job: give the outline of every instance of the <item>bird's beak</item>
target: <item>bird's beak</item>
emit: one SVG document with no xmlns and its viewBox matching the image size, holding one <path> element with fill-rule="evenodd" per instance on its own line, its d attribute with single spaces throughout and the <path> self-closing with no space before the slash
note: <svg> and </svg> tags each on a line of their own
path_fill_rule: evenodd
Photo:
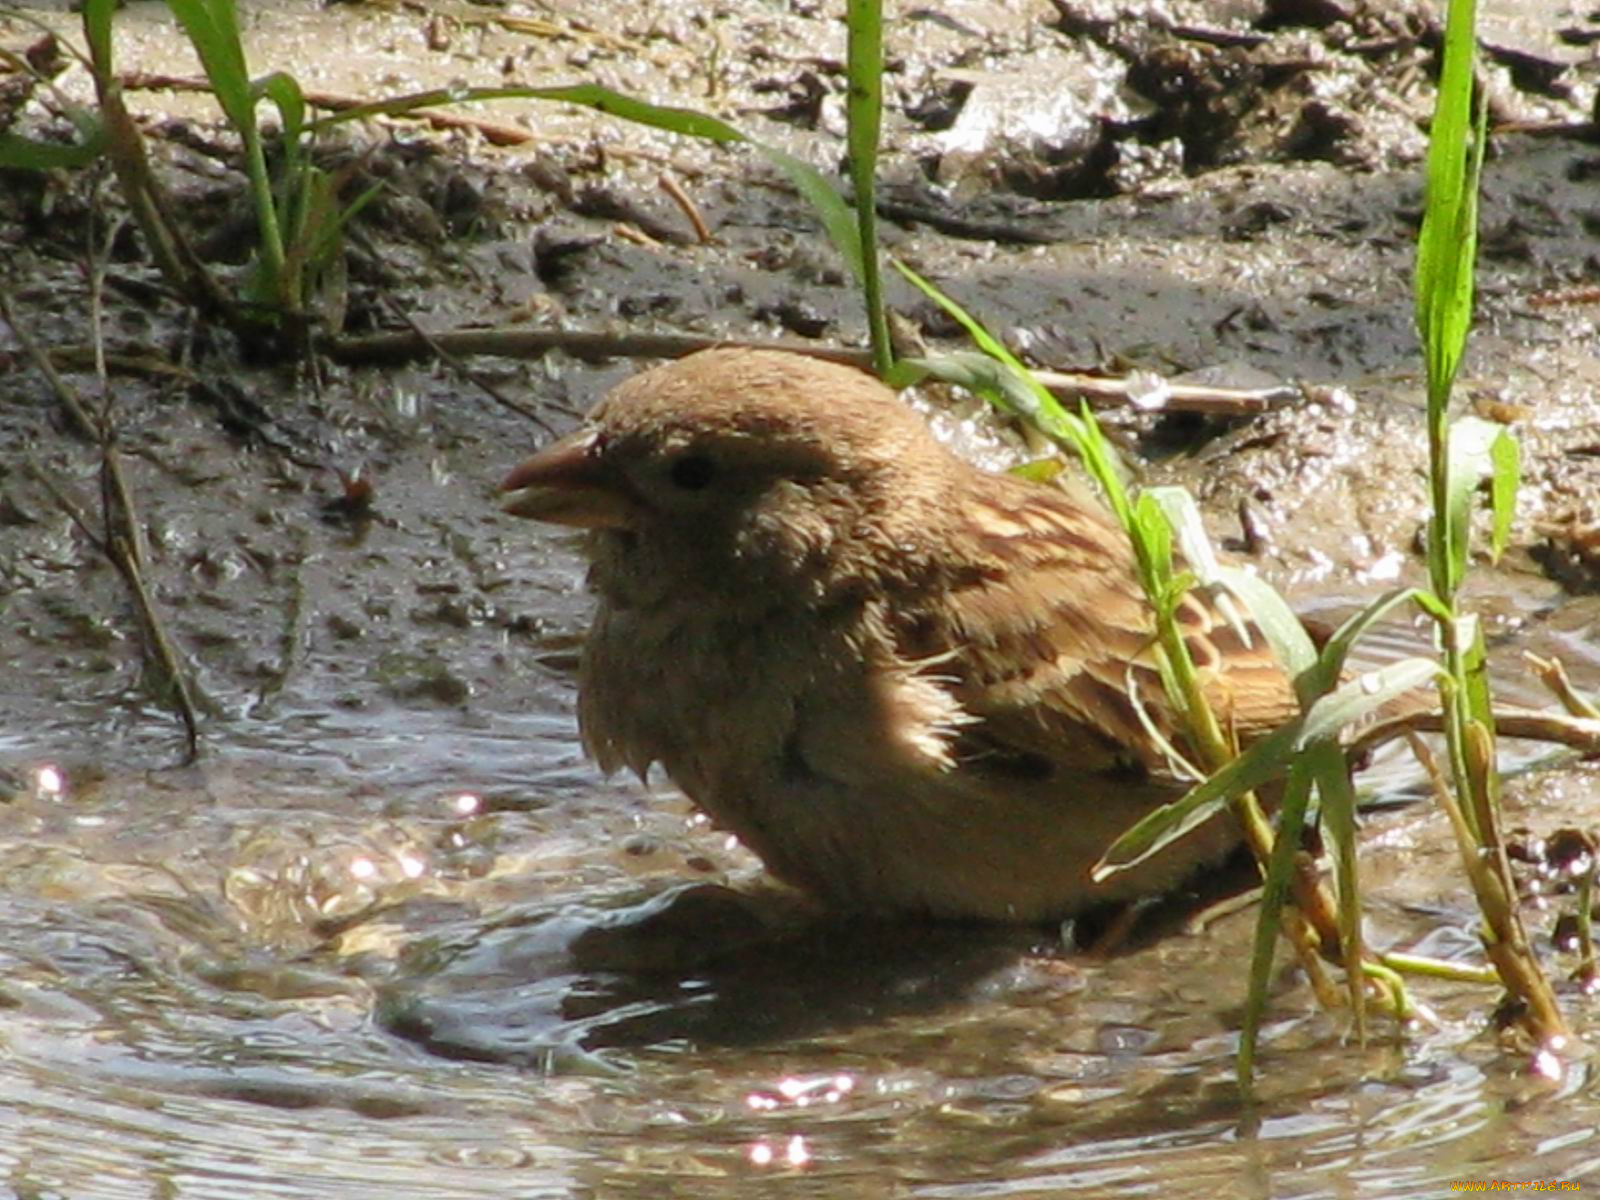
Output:
<svg viewBox="0 0 1600 1200">
<path fill-rule="evenodd" d="M 500 485 L 503 511 L 512 515 L 564 525 L 591 529 L 622 528 L 631 524 L 639 506 L 625 485 L 606 470 L 600 455 L 601 443 L 598 430 L 586 425 L 566 437 L 550 444 L 512 470 Z"/>
</svg>

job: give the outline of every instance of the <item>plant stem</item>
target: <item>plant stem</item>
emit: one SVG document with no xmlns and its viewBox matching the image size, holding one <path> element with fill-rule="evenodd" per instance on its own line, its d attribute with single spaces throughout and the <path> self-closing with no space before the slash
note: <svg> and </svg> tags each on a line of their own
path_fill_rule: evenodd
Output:
<svg viewBox="0 0 1600 1200">
<path fill-rule="evenodd" d="M 880 0 L 849 0 L 847 11 L 848 39 L 848 126 L 849 164 L 856 217 L 860 235 L 864 300 L 875 371 L 881 376 L 889 374 L 893 359 L 876 237 L 875 183 L 882 108 L 882 25 Z"/>
</svg>

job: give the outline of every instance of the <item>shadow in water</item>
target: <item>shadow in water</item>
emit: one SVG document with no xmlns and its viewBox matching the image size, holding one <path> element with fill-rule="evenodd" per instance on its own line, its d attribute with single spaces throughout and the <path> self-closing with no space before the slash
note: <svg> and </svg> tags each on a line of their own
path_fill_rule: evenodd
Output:
<svg viewBox="0 0 1600 1200">
<path fill-rule="evenodd" d="M 1080 946 L 1097 956 L 1123 953 L 1170 933 L 1206 904 L 1248 885 L 1253 874 L 1227 868 L 1208 872 L 1202 896 L 1190 891 L 1151 906 L 1093 912 L 1066 930 L 979 924 L 888 922 L 800 913 L 791 899 L 770 893 L 746 894 L 711 885 L 690 885 L 616 911 L 574 908 L 518 914 L 419 942 L 402 958 L 398 975 L 383 987 L 378 1012 L 384 1027 L 442 1056 L 522 1065 L 556 1072 L 616 1069 L 603 1052 L 692 1045 L 741 1046 L 782 1044 L 961 1005 L 979 994 L 1077 990 L 1079 977 L 1064 962 Z"/>
<path fill-rule="evenodd" d="M 442 1056 L 513 1063 L 551 1070 L 608 1070 L 612 1064 L 593 1052 L 683 1045 L 759 1045 L 825 1035 L 905 1014 L 928 1012 L 969 999 L 976 989 L 1005 990 L 1032 976 L 1042 957 L 1061 957 L 1060 938 L 1035 929 L 985 925 L 888 923 L 801 915 L 783 898 L 696 884 L 616 912 L 572 909 L 511 917 L 495 925 L 417 944 L 402 960 L 400 974 L 383 989 L 378 1016 L 388 1029 Z"/>
</svg>

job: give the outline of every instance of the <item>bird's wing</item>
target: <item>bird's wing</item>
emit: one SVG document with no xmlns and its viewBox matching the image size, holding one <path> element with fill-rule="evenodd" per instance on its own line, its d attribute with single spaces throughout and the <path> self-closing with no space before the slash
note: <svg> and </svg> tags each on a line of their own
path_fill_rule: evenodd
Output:
<svg viewBox="0 0 1600 1200">
<path fill-rule="evenodd" d="M 1024 774 L 1064 770 L 1172 777 L 1174 765 L 1139 713 L 1181 750 L 1185 743 L 1163 689 L 1153 639 L 1153 624 L 1125 534 L 1090 501 L 1085 505 L 1054 491 L 997 476 L 970 508 L 973 544 L 966 547 L 965 561 L 984 564 L 955 581 L 937 617 L 924 613 L 905 622 L 909 654 L 921 647 L 949 663 L 929 670 L 948 672 L 964 709 L 978 721 L 963 732 L 964 756 L 988 756 Z M 1188 593 L 1176 614 L 1220 725 L 1245 744 L 1297 712 L 1291 686 L 1263 635 L 1246 625 L 1248 640 L 1198 590 Z"/>
</svg>

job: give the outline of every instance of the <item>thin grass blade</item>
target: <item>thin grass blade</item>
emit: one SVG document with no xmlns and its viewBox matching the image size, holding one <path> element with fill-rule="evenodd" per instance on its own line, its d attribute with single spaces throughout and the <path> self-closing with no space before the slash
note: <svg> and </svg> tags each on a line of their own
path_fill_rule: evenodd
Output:
<svg viewBox="0 0 1600 1200">
<path fill-rule="evenodd" d="M 1350 651 L 1357 640 L 1396 608 L 1410 600 L 1419 600 L 1424 594 L 1419 589 L 1408 587 L 1389 591 L 1369 603 L 1366 607 L 1343 622 L 1329 639 L 1316 659 L 1316 670 L 1307 680 L 1307 692 L 1301 694 L 1302 704 L 1308 706 L 1318 697 L 1331 690 L 1341 677 Z"/>
<path fill-rule="evenodd" d="M 847 139 L 849 166 L 862 259 L 861 281 L 875 368 L 880 376 L 887 376 L 894 358 L 888 327 L 876 235 L 875 186 L 882 113 L 882 25 L 880 0 L 848 0 L 846 14 L 848 34 L 847 63 Z"/>
<path fill-rule="evenodd" d="M 1422 339 L 1428 373 L 1430 396 L 1447 395 L 1460 360 L 1471 319 L 1476 238 L 1477 171 L 1482 155 L 1474 146 L 1473 95 L 1475 0 L 1458 0 L 1450 5 L 1444 40 L 1439 95 L 1427 159 L 1427 194 L 1424 220 L 1419 237 L 1416 279 L 1416 320 Z"/>
<path fill-rule="evenodd" d="M 1510 446 L 1510 481 L 1514 485 L 1518 471 L 1514 441 L 1502 425 L 1469 415 L 1452 422 L 1448 434 L 1447 542 L 1450 552 L 1451 581 L 1456 585 L 1464 578 L 1469 560 L 1472 502 L 1479 486 L 1485 479 L 1491 480 L 1491 500 L 1505 507 L 1502 463 L 1507 459 L 1506 445 Z M 1495 518 L 1497 526 L 1503 521 L 1509 531 L 1510 511 L 1496 511 Z M 1508 500 L 1514 503 L 1514 486 Z"/>
<path fill-rule="evenodd" d="M 229 122 L 240 132 L 254 126 L 254 99 L 231 0 L 167 0 L 168 7 L 174 13 L 194 47 L 213 91 Z"/>
<path fill-rule="evenodd" d="M 1291 678 L 1297 679 L 1317 663 L 1317 651 L 1303 624 L 1280 594 L 1259 576 L 1236 566 L 1222 564 L 1217 567 L 1217 580 L 1242 602 L 1249 611 L 1257 628 L 1264 634 Z M 1302 707 L 1306 706 L 1318 693 L 1312 693 L 1309 699 L 1302 694 Z"/>
<path fill-rule="evenodd" d="M 1497 562 L 1503 554 L 1509 541 L 1521 479 L 1520 443 L 1509 429 L 1502 428 L 1490 445 L 1491 469 L 1491 507 L 1492 515 L 1491 560 Z"/>
<path fill-rule="evenodd" d="M 1091 871 L 1091 877 L 1098 882 L 1141 862 L 1219 813 L 1230 797 L 1258 787 L 1286 773 L 1300 745 L 1303 722 L 1297 718 L 1255 743 L 1181 798 L 1150 813 L 1114 841 Z"/>
<path fill-rule="evenodd" d="M 1279 829 L 1264 873 L 1263 890 L 1253 940 L 1248 985 L 1236 1062 L 1236 1077 L 1243 1093 L 1250 1096 L 1260 1027 L 1265 1014 L 1282 914 L 1289 895 L 1299 835 L 1310 800 L 1312 775 L 1308 759 L 1298 757 L 1290 768 L 1285 790 Z"/>
<path fill-rule="evenodd" d="M 1305 714 L 1298 749 L 1316 741 L 1337 736 L 1340 731 L 1366 718 L 1394 699 L 1442 676 L 1442 667 L 1436 660 L 1412 656 L 1384 666 L 1347 682 L 1318 699 Z"/>
<path fill-rule="evenodd" d="M 1361 900 L 1356 835 L 1357 798 L 1350 776 L 1349 762 L 1337 741 L 1325 738 L 1307 747 L 1303 757 L 1316 783 L 1321 824 L 1333 857 L 1342 957 L 1358 1039 L 1365 1037 L 1365 992 L 1362 965 L 1365 955 L 1361 925 Z"/>
<path fill-rule="evenodd" d="M 0 133 L 0 167 L 27 170 L 77 170 L 89 165 L 103 156 L 107 142 L 106 133 L 97 126 L 92 135 L 80 142 L 67 144 L 40 141 L 9 133 Z"/>
</svg>

